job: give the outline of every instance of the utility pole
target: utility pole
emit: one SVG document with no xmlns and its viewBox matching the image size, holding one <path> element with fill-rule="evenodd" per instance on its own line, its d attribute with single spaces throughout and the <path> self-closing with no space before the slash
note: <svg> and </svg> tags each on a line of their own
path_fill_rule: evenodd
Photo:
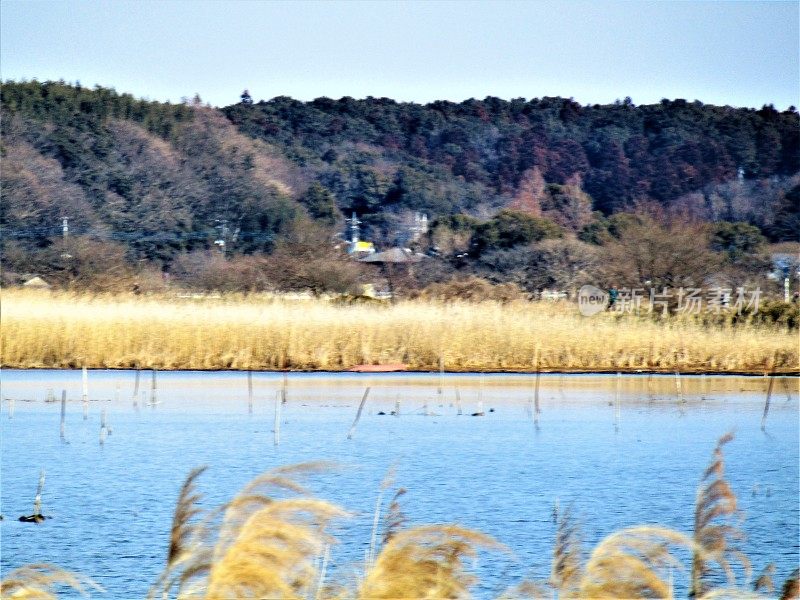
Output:
<svg viewBox="0 0 800 600">
<path fill-rule="evenodd" d="M 220 224 L 215 227 L 220 228 L 220 234 L 219 238 L 214 241 L 215 245 L 219 246 L 221 253 L 222 251 L 223 256 L 227 255 L 228 222 L 228 219 L 217 219 L 216 222 Z"/>
<path fill-rule="evenodd" d="M 351 243 L 355 246 L 359 240 L 359 228 L 361 221 L 357 217 L 356 213 L 354 211 L 350 220 L 351 238 Z"/>
<path fill-rule="evenodd" d="M 72 257 L 68 252 L 69 223 L 69 217 L 62 217 L 62 227 L 63 249 L 61 256 L 62 259 L 68 259 Z"/>
<path fill-rule="evenodd" d="M 351 218 L 345 220 L 350 224 L 350 242 L 349 251 L 350 253 L 355 252 L 357 246 L 360 239 L 360 232 L 359 227 L 361 223 L 357 216 L 355 211 L 353 211 Z"/>
</svg>

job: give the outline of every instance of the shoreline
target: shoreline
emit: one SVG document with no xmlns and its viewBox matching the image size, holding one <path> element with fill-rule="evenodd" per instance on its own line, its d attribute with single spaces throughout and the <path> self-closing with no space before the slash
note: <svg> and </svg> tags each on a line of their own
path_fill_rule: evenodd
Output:
<svg viewBox="0 0 800 600">
<path fill-rule="evenodd" d="M 350 370 L 308 369 L 287 369 L 283 370 L 267 369 L 193 368 L 113 367 L 87 367 L 87 371 L 155 371 L 163 373 L 220 373 L 289 374 L 350 375 L 363 378 L 386 376 L 421 375 L 522 375 L 526 376 L 545 375 L 615 375 L 619 373 L 626 376 L 637 375 L 662 375 L 701 376 L 762 377 L 800 377 L 800 369 L 792 370 L 779 369 L 767 372 L 757 370 L 721 371 L 699 370 L 667 370 L 614 369 L 579 370 L 542 369 L 538 371 L 510 370 L 443 370 L 419 370 L 358 372 Z M 46 371 L 79 372 L 83 367 L 19 367 L 11 365 L 0 365 L 0 370 L 29 371 Z"/>
</svg>

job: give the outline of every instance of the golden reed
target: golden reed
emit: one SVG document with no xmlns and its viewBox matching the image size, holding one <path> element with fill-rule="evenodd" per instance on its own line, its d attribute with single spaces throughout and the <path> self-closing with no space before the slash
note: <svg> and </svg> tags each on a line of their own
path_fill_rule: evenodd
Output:
<svg viewBox="0 0 800 600">
<path fill-rule="evenodd" d="M 623 371 L 792 372 L 798 370 L 797 333 L 779 327 L 748 324 L 707 325 L 691 318 L 663 321 L 605 313 L 586 318 L 568 303 L 520 302 L 447 303 L 417 300 L 388 304 L 346 304 L 322 299 L 290 300 L 267 296 L 224 295 L 216 298 L 180 298 L 172 296 L 96 295 L 7 289 L 2 296 L 2 366 L 18 368 L 68 368 L 249 369 L 344 370 L 359 364 L 405 363 L 411 370 L 438 370 L 442 360 L 446 371 L 534 371 L 538 362 L 542 370 L 585 371 Z"/>
</svg>

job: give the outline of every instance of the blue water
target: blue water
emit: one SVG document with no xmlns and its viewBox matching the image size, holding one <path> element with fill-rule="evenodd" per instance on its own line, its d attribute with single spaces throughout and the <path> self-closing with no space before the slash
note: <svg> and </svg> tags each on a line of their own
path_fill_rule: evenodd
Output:
<svg viewBox="0 0 800 600">
<path fill-rule="evenodd" d="M 673 378 L 580 376 L 541 376 L 541 416 L 537 431 L 528 413 L 534 378 L 514 375 L 468 376 L 290 374 L 287 404 L 282 407 L 281 444 L 273 445 L 274 400 L 283 378 L 277 374 L 255 374 L 253 412 L 249 415 L 246 378 L 242 373 L 158 373 L 158 405 L 148 408 L 151 376 L 143 371 L 137 408 L 133 408 L 133 372 L 90 372 L 89 419 L 83 420 L 80 371 L 3 371 L 2 440 L 2 529 L 0 565 L 3 572 L 26 563 L 50 562 L 92 577 L 107 590 L 98 597 L 126 599 L 143 598 L 164 565 L 174 501 L 186 474 L 197 465 L 210 465 L 200 482 L 207 507 L 221 504 L 253 477 L 273 467 L 306 461 L 333 460 L 342 466 L 308 482 L 314 493 L 354 513 L 335 531 L 341 542 L 332 549 L 331 577 L 359 568 L 369 541 L 375 500 L 386 471 L 394 466 L 396 484 L 408 490 L 401 503 L 410 524 L 455 522 L 490 534 L 509 547 L 511 553 L 482 553 L 475 569 L 481 581 L 474 595 L 488 599 L 523 577 L 548 578 L 555 527 L 552 520 L 553 506 L 570 507 L 580 522 L 587 549 L 614 530 L 637 524 L 660 524 L 690 533 L 697 484 L 719 436 L 733 429 L 736 439 L 725 447 L 726 474 L 739 499 L 746 539 L 742 546 L 757 572 L 771 561 L 777 566 L 776 581 L 782 581 L 798 564 L 800 550 L 798 518 L 798 378 L 776 382 L 765 432 L 760 429 L 766 383 L 763 378 L 683 378 L 679 402 Z M 40 525 L 18 523 L 17 516 L 30 513 L 41 468 L 47 469 L 42 511 L 53 518 Z M 59 400 L 61 389 L 68 389 L 66 444 L 59 440 L 60 403 L 43 402 L 51 387 Z M 370 398 L 352 440 L 345 439 L 364 388 L 371 385 Z M 99 443 L 100 412 L 104 407 L 112 432 L 103 445 Z M 401 417 L 376 414 L 393 410 L 396 399 L 401 401 Z M 481 400 L 487 412 L 484 418 L 469 417 Z M 457 385 L 465 415 L 458 416 L 454 402 Z M 620 394 L 619 422 L 615 429 L 614 399 Z M 676 572 L 676 587 L 685 586 L 685 575 Z"/>
</svg>

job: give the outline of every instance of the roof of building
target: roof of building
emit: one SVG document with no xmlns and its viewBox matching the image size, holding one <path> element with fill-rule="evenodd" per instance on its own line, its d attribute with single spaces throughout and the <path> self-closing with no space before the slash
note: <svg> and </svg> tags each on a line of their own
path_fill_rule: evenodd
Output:
<svg viewBox="0 0 800 600">
<path fill-rule="evenodd" d="M 380 263 L 415 263 L 420 261 L 424 255 L 414 253 L 407 249 L 395 247 L 387 250 L 370 255 L 360 259 L 361 262 Z"/>
<path fill-rule="evenodd" d="M 35 276 L 25 281 L 22 285 L 25 287 L 38 288 L 50 288 L 51 286 L 44 280 L 40 276 Z"/>
<path fill-rule="evenodd" d="M 364 241 L 357 241 L 359 242 L 352 243 L 349 251 L 352 253 L 366 252 L 373 253 L 375 252 L 374 244 L 372 242 Z"/>
</svg>

